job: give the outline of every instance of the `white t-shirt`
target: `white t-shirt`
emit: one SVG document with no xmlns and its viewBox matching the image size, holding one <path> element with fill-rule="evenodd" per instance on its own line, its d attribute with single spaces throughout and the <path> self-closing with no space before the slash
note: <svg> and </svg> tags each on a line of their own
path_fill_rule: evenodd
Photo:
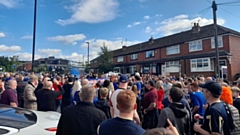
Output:
<svg viewBox="0 0 240 135">
<path fill-rule="evenodd" d="M 110 100 L 110 106 L 113 107 L 114 113 L 114 117 L 118 117 L 119 115 L 119 111 L 117 107 L 117 96 L 119 92 L 123 90 L 124 89 L 117 89 L 117 90 L 113 92 Z"/>
</svg>

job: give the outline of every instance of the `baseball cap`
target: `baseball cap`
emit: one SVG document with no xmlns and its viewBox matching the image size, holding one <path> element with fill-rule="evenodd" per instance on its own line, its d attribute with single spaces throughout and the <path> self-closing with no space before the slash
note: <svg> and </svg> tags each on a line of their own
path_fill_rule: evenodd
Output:
<svg viewBox="0 0 240 135">
<path fill-rule="evenodd" d="M 203 84 L 199 84 L 199 87 L 207 89 L 207 90 L 216 95 L 221 95 L 222 93 L 222 87 L 219 83 L 212 81 L 208 81 L 210 82 L 207 82 Z"/>
<path fill-rule="evenodd" d="M 125 75 L 121 75 L 118 81 L 119 82 L 123 83 L 127 83 L 128 81 L 128 77 Z"/>
</svg>

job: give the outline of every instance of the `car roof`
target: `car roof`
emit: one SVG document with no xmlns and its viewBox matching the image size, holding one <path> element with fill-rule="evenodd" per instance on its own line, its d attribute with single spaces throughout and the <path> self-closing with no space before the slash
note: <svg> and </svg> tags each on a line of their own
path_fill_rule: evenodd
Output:
<svg viewBox="0 0 240 135">
<path fill-rule="evenodd" d="M 4 126 L 17 128 L 18 129 L 26 127 L 36 123 L 37 119 L 37 117 L 35 113 L 29 110 L 21 108 L 17 108 L 11 107 L 7 105 L 4 105 L 0 104 L 0 126 Z"/>
</svg>

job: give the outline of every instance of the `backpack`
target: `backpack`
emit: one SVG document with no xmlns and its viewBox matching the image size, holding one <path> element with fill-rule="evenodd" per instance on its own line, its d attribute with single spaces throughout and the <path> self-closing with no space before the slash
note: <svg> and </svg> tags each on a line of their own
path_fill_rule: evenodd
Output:
<svg viewBox="0 0 240 135">
<path fill-rule="evenodd" d="M 227 104 L 223 102 L 224 105 L 226 110 L 229 123 L 230 133 L 232 135 L 240 135 L 240 118 L 238 110 L 233 106 L 229 104 Z"/>
</svg>

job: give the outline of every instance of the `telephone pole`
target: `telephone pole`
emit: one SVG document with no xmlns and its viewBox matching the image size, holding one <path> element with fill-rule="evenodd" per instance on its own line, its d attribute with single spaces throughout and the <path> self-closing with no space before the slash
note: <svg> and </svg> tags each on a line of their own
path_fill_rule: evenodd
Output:
<svg viewBox="0 0 240 135">
<path fill-rule="evenodd" d="M 33 34 L 33 41 L 32 56 L 32 70 L 31 68 L 32 72 L 34 72 L 34 63 L 35 49 L 35 43 L 36 29 L 36 18 L 37 4 L 37 0 L 35 0 L 34 5 L 34 19 Z"/>
<path fill-rule="evenodd" d="M 218 43 L 217 30 L 217 16 L 216 18 L 217 5 L 215 1 L 215 0 L 212 2 L 213 15 L 214 27 L 214 34 L 215 48 L 215 54 L 216 56 L 215 61 L 216 69 L 215 67 L 215 72 L 216 78 L 219 78 L 220 74 L 219 59 Z"/>
</svg>

